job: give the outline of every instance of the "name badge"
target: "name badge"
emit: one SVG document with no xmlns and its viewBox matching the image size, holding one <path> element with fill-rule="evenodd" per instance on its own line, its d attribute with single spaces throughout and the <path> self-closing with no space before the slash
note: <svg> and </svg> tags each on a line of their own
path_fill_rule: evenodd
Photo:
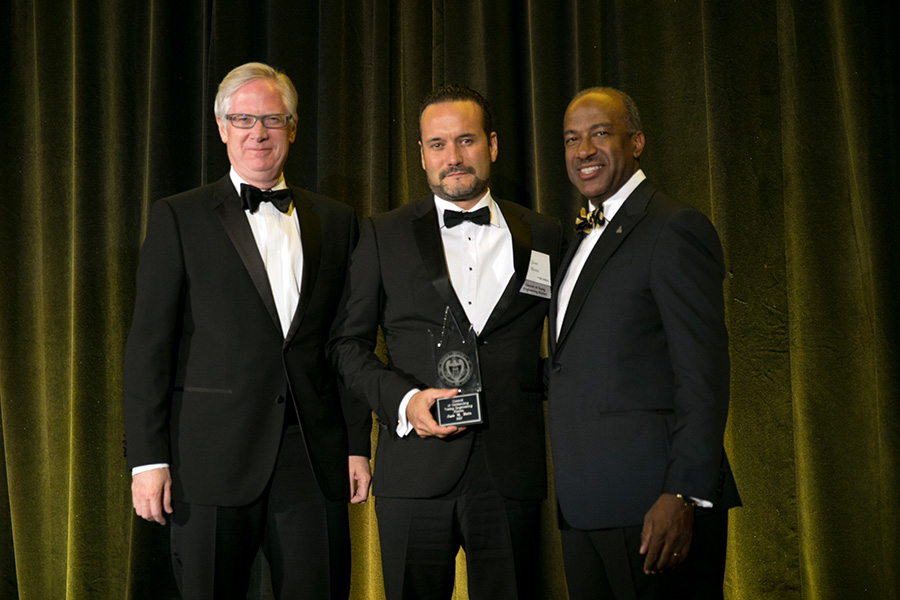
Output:
<svg viewBox="0 0 900 600">
<path fill-rule="evenodd" d="M 547 299 L 551 299 L 551 272 L 549 259 L 549 255 L 532 249 L 529 267 L 525 282 L 519 292 Z"/>
</svg>

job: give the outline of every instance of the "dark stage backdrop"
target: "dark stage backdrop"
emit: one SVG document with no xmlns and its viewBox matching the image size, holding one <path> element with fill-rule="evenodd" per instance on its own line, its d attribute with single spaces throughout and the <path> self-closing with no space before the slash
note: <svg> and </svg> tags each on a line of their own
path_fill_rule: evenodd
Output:
<svg viewBox="0 0 900 600">
<path fill-rule="evenodd" d="M 228 166 L 211 111 L 217 82 L 234 66 L 257 59 L 286 69 L 301 93 L 299 133 L 286 168 L 287 180 L 348 202 L 362 218 L 416 199 L 427 191 L 415 141 L 418 100 L 437 83 L 458 82 L 483 90 L 494 104 L 500 153 L 492 185 L 496 194 L 569 221 L 580 203 L 564 172 L 561 121 L 568 99 L 579 89 L 601 83 L 631 92 L 642 111 L 647 141 L 642 167 L 660 187 L 711 216 L 723 240 L 728 272 L 725 288 L 732 360 L 731 413 L 726 442 L 746 506 L 732 512 L 726 593 L 729 600 L 897 598 L 900 575 L 900 427 L 898 327 L 898 131 L 893 3 L 838 0 L 685 1 L 681 0 L 320 0 L 144 0 L 4 0 L 0 13 L 0 180 L 0 598 L 49 599 L 175 598 L 164 528 L 133 520 L 122 450 L 121 366 L 134 296 L 134 271 L 150 205 L 155 199 L 220 178 Z M 353 598 L 382 598 L 372 503 L 351 509 L 354 549 Z M 545 504 L 544 585 L 547 598 L 566 597 L 550 501 Z"/>
</svg>

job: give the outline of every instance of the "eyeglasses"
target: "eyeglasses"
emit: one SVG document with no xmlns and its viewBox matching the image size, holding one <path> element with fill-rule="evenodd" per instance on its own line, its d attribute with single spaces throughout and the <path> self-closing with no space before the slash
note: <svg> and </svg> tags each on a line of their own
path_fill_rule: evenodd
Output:
<svg viewBox="0 0 900 600">
<path fill-rule="evenodd" d="M 245 129 L 249 129 L 254 127 L 257 121 L 261 121 L 264 127 L 268 129 L 282 129 L 293 119 L 292 115 L 286 114 L 271 114 L 258 116 L 250 114 L 228 114 L 224 117 L 231 122 L 234 127 Z"/>
</svg>

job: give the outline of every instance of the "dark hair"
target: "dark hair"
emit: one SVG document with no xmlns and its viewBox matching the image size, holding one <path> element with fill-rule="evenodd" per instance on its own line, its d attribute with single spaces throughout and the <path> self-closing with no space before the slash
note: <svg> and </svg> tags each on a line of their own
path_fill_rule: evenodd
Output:
<svg viewBox="0 0 900 600">
<path fill-rule="evenodd" d="M 470 101 L 481 107 L 482 113 L 482 126 L 487 137 L 489 138 L 492 131 L 492 116 L 490 104 L 479 92 L 465 86 L 450 84 L 435 89 L 428 94 L 421 102 L 418 114 L 418 132 L 420 140 L 421 138 L 421 117 L 425 109 L 432 104 L 457 101 Z"/>
<path fill-rule="evenodd" d="M 591 87 L 578 92 L 573 98 L 569 105 L 584 96 L 595 93 L 611 96 L 618 96 L 622 101 L 624 105 L 626 114 L 626 134 L 629 135 L 642 131 L 642 127 L 639 113 L 635 102 L 629 95 L 615 88 L 609 87 Z"/>
</svg>

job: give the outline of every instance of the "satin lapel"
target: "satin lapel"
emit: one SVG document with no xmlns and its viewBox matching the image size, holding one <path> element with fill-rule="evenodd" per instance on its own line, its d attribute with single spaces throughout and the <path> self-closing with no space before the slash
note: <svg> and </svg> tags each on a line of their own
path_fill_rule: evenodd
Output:
<svg viewBox="0 0 900 600">
<path fill-rule="evenodd" d="M 302 193 L 297 188 L 293 188 L 294 197 L 294 207 L 300 226 L 303 255 L 303 270 L 299 301 L 284 343 L 289 342 L 298 330 L 304 314 L 309 304 L 310 297 L 315 284 L 319 268 L 323 238 L 321 220 Z"/>
<path fill-rule="evenodd" d="M 450 282 L 448 275 L 440 230 L 438 226 L 437 211 L 434 205 L 433 199 L 429 197 L 418 204 L 416 214 L 411 224 L 420 255 L 433 286 L 446 305 L 450 307 L 462 331 L 468 331 L 471 325 Z"/>
<path fill-rule="evenodd" d="M 514 273 L 507 286 L 491 313 L 484 327 L 483 332 L 488 332 L 498 321 L 518 295 L 526 279 L 530 264 L 532 245 L 532 234 L 531 225 L 522 220 L 521 216 L 514 213 L 508 202 L 495 199 L 495 204 L 502 212 L 510 232 L 512 240 L 514 267 Z M 502 210 L 505 205 L 507 210 Z"/>
<path fill-rule="evenodd" d="M 215 190 L 215 208 L 229 237 L 242 260 L 267 310 L 280 332 L 281 326 L 265 267 L 251 229 L 230 178 L 227 176 L 217 183 Z"/>
<path fill-rule="evenodd" d="M 557 343 L 555 331 L 557 330 L 556 322 L 558 310 L 559 289 L 562 283 L 563 279 L 580 244 L 583 237 L 577 233 L 562 260 L 558 270 L 558 274 L 553 283 L 551 301 L 549 311 L 548 330 L 549 348 L 551 355 L 555 350 Z"/>
<path fill-rule="evenodd" d="M 587 296 L 596 279 L 609 259 L 644 216 L 646 203 L 641 197 L 636 197 L 637 189 L 607 225 L 603 233 L 591 252 L 578 278 L 568 305 L 556 347 L 561 346 L 571 328 L 574 321 L 581 310 Z M 636 201 L 629 206 L 632 200 Z"/>
</svg>

